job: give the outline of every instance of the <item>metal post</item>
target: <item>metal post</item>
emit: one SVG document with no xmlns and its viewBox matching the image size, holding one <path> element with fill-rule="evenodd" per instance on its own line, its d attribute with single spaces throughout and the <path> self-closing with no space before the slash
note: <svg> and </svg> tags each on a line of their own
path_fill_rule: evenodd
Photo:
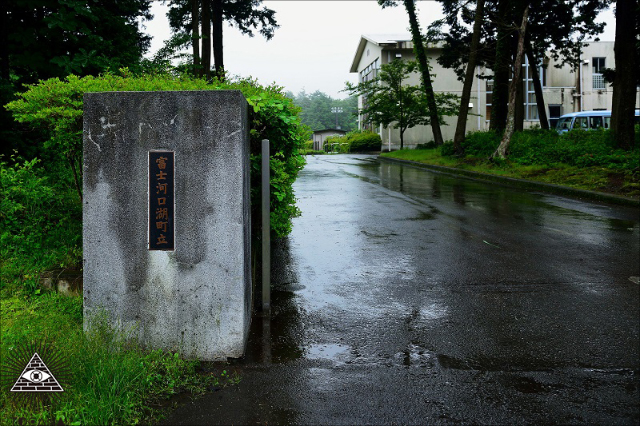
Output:
<svg viewBox="0 0 640 426">
<path fill-rule="evenodd" d="M 332 107 L 331 111 L 335 114 L 336 123 L 335 126 L 337 130 L 338 128 L 338 113 L 342 113 L 343 111 L 342 107 Z"/>
<path fill-rule="evenodd" d="M 265 139 L 262 142 L 262 195 L 261 199 L 262 213 L 262 311 L 270 311 L 270 274 L 271 270 L 270 265 L 271 260 L 270 251 L 270 160 L 270 147 L 269 140 Z"/>
</svg>

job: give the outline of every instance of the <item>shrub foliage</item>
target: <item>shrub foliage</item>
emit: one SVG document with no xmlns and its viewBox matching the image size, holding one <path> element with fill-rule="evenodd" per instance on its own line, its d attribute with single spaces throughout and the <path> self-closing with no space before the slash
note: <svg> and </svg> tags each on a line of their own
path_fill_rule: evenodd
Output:
<svg viewBox="0 0 640 426">
<path fill-rule="evenodd" d="M 300 213 L 295 203 L 292 185 L 304 163 L 299 151 L 308 137 L 308 129 L 300 123 L 298 116 L 300 111 L 278 86 L 261 86 L 255 80 L 221 81 L 215 80 L 211 82 L 186 76 L 177 77 L 169 74 L 157 74 L 134 76 L 123 70 L 122 74 L 107 74 L 97 77 L 79 77 L 71 75 L 64 80 L 53 78 L 33 85 L 16 100 L 6 105 L 17 121 L 30 124 L 36 128 L 45 130 L 49 137 L 42 148 L 46 151 L 55 153 L 65 159 L 71 174 L 74 178 L 76 189 L 80 193 L 82 150 L 82 118 L 83 94 L 87 92 L 118 91 L 208 90 L 240 90 L 253 108 L 251 123 L 252 205 L 259 206 L 259 172 L 261 139 L 271 140 L 271 158 L 272 232 L 277 236 L 285 236 L 291 231 L 291 219 Z"/>
<path fill-rule="evenodd" d="M 636 143 L 635 148 L 628 151 L 617 148 L 609 130 L 588 131 L 576 130 L 560 134 L 553 130 L 530 129 L 514 134 L 509 149 L 509 160 L 515 163 L 523 165 L 541 165 L 552 166 L 560 163 L 580 167 L 598 166 L 621 171 L 634 172 L 640 172 L 640 144 Z M 468 133 L 463 144 L 464 152 L 467 157 L 482 157 L 487 158 L 493 153 L 500 142 L 501 135 L 492 131 Z M 446 156 L 453 156 L 453 143 L 446 143 L 442 149 L 442 154 Z"/>
<path fill-rule="evenodd" d="M 328 137 L 325 142 L 325 150 L 336 151 L 340 153 L 359 152 L 365 152 L 380 151 L 381 147 L 381 137 L 376 133 L 368 131 L 355 130 L 347 133 L 345 136 L 336 136 Z"/>
<path fill-rule="evenodd" d="M 30 263 L 36 268 L 59 267 L 70 267 L 81 259 L 80 249 L 81 243 L 82 218 L 81 205 L 74 196 L 74 192 L 68 189 L 72 187 L 70 175 L 64 170 L 47 171 L 37 158 L 32 160 L 16 163 L 13 167 L 9 167 L 6 162 L 0 162 L 0 256 L 2 269 L 9 266 L 4 264 L 12 258 L 31 259 Z M 1 277 L 2 285 L 6 284 L 7 280 L 3 273 Z"/>
</svg>

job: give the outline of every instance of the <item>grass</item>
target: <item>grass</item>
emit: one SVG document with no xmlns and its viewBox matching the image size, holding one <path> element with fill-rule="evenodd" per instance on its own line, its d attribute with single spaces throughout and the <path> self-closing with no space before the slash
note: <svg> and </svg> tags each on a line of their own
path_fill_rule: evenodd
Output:
<svg viewBox="0 0 640 426">
<path fill-rule="evenodd" d="M 145 349 L 127 337 L 127 333 L 115 331 L 103 320 L 99 320 L 86 335 L 82 330 L 82 300 L 78 297 L 67 297 L 51 292 L 30 296 L 18 290 L 12 294 L 5 289 L 0 304 L 2 342 L 0 348 L 2 359 L 7 360 L 26 343 L 46 341 L 71 369 L 64 386 L 66 391 L 47 401 L 30 401 L 22 394 L 7 392 L 18 377 L 3 377 L 3 387 L 0 393 L 0 424 L 52 424 L 62 420 L 65 424 L 82 425 L 136 424 L 153 422 L 161 417 L 170 397 L 182 393 L 200 394 L 210 387 L 219 387 L 237 382 L 237 377 L 230 377 L 226 372 L 206 373 L 200 371 L 198 362 L 183 359 L 176 353 Z"/>
<path fill-rule="evenodd" d="M 451 168 L 539 182 L 560 185 L 578 189 L 597 191 L 636 199 L 640 198 L 640 172 L 632 168 L 622 169 L 615 164 L 585 165 L 581 166 L 558 162 L 545 161 L 538 164 L 531 160 L 521 161 L 517 158 L 512 158 L 506 161 L 495 162 L 489 161 L 487 155 L 481 155 L 458 157 L 442 154 L 442 147 L 431 149 L 408 149 L 382 153 L 382 157 L 392 158 Z M 637 153 L 633 152 L 628 155 L 632 158 Z M 581 157 L 590 155 L 582 152 Z"/>
<path fill-rule="evenodd" d="M 300 152 L 301 155 L 323 155 L 327 153 L 325 151 L 309 149 L 301 149 Z"/>
<path fill-rule="evenodd" d="M 65 385 L 65 392 L 50 401 L 31 403 L 22 394 L 10 393 L 5 385 L 0 394 L 0 418 L 3 424 L 18 424 L 21 419 L 28 424 L 51 424 L 61 420 L 67 424 L 80 425 L 137 424 L 143 422 L 152 422 L 162 415 L 163 402 L 174 395 L 187 392 L 194 394 L 201 394 L 209 387 L 218 387 L 235 382 L 237 378 L 231 378 L 225 373 L 202 373 L 198 371 L 199 362 L 180 359 L 179 353 L 172 353 L 155 350 L 146 350 L 127 337 L 126 333 L 115 331 L 102 319 L 92 327 L 92 332 L 85 334 L 82 328 L 82 300 L 50 292 L 37 296 L 28 297 L 18 294 L 0 299 L 0 313 L 3 319 L 1 327 L 2 339 L 0 350 L 3 359 L 7 359 L 26 342 L 48 342 L 71 369 Z M 9 387 L 18 377 L 8 377 Z"/>
</svg>

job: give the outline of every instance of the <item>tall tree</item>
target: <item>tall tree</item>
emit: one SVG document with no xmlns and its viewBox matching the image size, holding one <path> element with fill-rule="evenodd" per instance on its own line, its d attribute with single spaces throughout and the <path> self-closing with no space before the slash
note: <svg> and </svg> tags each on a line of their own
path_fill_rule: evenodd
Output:
<svg viewBox="0 0 640 426">
<path fill-rule="evenodd" d="M 636 28 L 638 17 L 638 4 L 636 0 L 617 0 L 616 9 L 616 28 L 614 49 L 616 69 L 613 85 L 613 94 L 611 124 L 611 129 L 615 140 L 618 146 L 623 149 L 630 149 L 634 142 L 634 122 L 636 94 L 636 86 L 638 75 L 636 52 L 638 43 L 638 34 Z"/>
<path fill-rule="evenodd" d="M 345 90 L 351 95 L 358 95 L 364 98 L 364 107 L 360 112 L 367 122 L 377 125 L 392 126 L 400 131 L 400 148 L 404 149 L 404 134 L 407 129 L 421 124 L 426 125 L 431 124 L 432 116 L 428 100 L 423 87 L 404 84 L 404 81 L 419 67 L 415 61 L 395 60 L 391 63 L 382 65 L 379 74 L 372 79 L 355 85 L 348 83 Z M 458 113 L 458 98 L 455 94 L 439 93 L 434 98 L 437 107 L 440 111 L 439 120 L 444 115 L 450 116 Z"/>
<path fill-rule="evenodd" d="M 63 77 L 71 73 L 79 75 L 97 74 L 107 69 L 116 70 L 122 66 L 136 67 L 149 46 L 151 37 L 142 33 L 139 23 L 140 19 L 150 19 L 149 2 L 145 0 L 118 1 L 112 0 L 86 2 L 77 0 L 4 0 L 3 6 L 6 22 L 1 33 L 0 48 L 2 68 L 9 71 L 21 83 L 33 83 L 51 77 Z"/>
<path fill-rule="evenodd" d="M 116 71 L 120 68 L 140 69 L 140 63 L 150 43 L 150 37 L 142 32 L 141 22 L 151 18 L 148 0 L 119 1 L 115 0 L 94 1 L 64 0 L 4 0 L 2 4 L 2 19 L 0 33 L 0 104 L 4 105 L 13 99 L 16 92 L 24 89 L 23 85 L 54 77 L 63 78 L 72 73 L 81 76 L 95 74 L 108 70 Z M 10 153 L 13 148 L 19 148 L 22 155 L 29 157 L 39 154 L 39 148 L 34 143 L 35 137 L 24 138 L 24 131 L 13 119 L 7 110 L 0 108 L 0 153 Z"/>
<path fill-rule="evenodd" d="M 421 75 L 423 85 L 425 92 L 431 126 L 434 139 L 436 145 L 441 145 L 444 143 L 440 126 L 441 122 L 435 96 L 433 89 L 425 46 L 425 41 L 420 29 L 415 10 L 415 5 L 413 0 L 402 0 L 408 15 L 413 43 L 418 65 Z M 383 8 L 391 6 L 396 6 L 396 0 L 378 0 L 378 2 Z"/>
<path fill-rule="evenodd" d="M 492 156 L 492 158 L 498 158 L 503 159 L 506 157 L 509 144 L 514 131 L 515 125 L 516 94 L 520 85 L 520 77 L 524 52 L 524 44 L 528 17 L 529 5 L 527 5 L 523 13 L 522 24 L 518 30 L 519 34 L 518 45 L 514 67 L 514 75 L 510 85 L 507 121 L 503 137 L 500 144 Z"/>
<path fill-rule="evenodd" d="M 275 17 L 275 11 L 262 6 L 262 0 L 168 0 L 170 8 L 168 13 L 169 23 L 174 34 L 189 34 L 190 38 L 185 37 L 183 47 L 202 41 L 201 66 L 205 75 L 210 76 L 212 50 L 216 75 L 224 77 L 223 30 L 225 21 L 239 30 L 244 34 L 252 37 L 256 31 L 269 41 L 278 27 Z M 199 4 L 198 14 L 194 12 L 194 2 Z M 198 19 L 201 31 L 198 35 L 196 23 Z M 194 68 L 197 66 L 194 55 L 193 60 Z"/>
<path fill-rule="evenodd" d="M 211 34 L 211 0 L 201 0 L 202 8 L 202 65 L 203 69 L 202 71 L 205 78 L 208 79 L 211 77 L 211 51 L 212 47 Z"/>
<path fill-rule="evenodd" d="M 192 26 L 191 30 L 192 34 L 192 52 L 193 57 L 194 73 L 195 76 L 201 76 L 200 61 L 200 31 L 199 27 L 200 19 L 200 0 L 192 0 L 192 20 L 191 24 Z"/>
<path fill-rule="evenodd" d="M 222 6 L 223 0 L 212 0 L 212 24 L 213 32 L 212 36 L 215 72 L 216 76 L 220 78 L 224 78 L 224 74 L 223 43 L 223 8 Z"/>
<path fill-rule="evenodd" d="M 505 129 L 507 119 L 509 90 L 509 79 L 511 71 L 512 56 L 511 41 L 511 28 L 509 20 L 511 5 L 509 0 L 500 0 L 498 3 L 498 9 L 496 17 L 496 25 L 497 27 L 495 49 L 495 57 L 492 68 L 494 72 L 493 78 L 492 99 L 490 122 L 490 129 L 497 131 L 501 131 Z"/>
<path fill-rule="evenodd" d="M 462 144 L 466 133 L 466 126 L 468 114 L 468 107 L 470 96 L 478 54 L 478 50 L 480 42 L 481 25 L 484 18 L 484 6 L 485 0 L 477 0 L 475 13 L 473 33 L 470 50 L 468 63 L 464 81 L 460 107 L 454 139 L 454 150 L 457 155 L 461 155 L 463 152 Z"/>
</svg>

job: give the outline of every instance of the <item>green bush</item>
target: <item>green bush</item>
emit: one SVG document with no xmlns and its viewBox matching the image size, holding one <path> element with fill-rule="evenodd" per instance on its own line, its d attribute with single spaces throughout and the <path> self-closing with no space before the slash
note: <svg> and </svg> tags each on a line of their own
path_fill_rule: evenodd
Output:
<svg viewBox="0 0 640 426">
<path fill-rule="evenodd" d="M 252 183 L 252 206 L 259 206 L 259 172 L 261 139 L 271 140 L 271 159 L 272 231 L 277 236 L 285 236 L 291 231 L 291 219 L 299 214 L 295 201 L 292 185 L 305 161 L 299 153 L 310 133 L 307 127 L 301 124 L 298 116 L 300 109 L 276 86 L 262 86 L 253 80 L 219 81 L 209 82 L 185 76 L 176 77 L 168 74 L 160 74 L 133 76 L 124 69 L 122 75 L 106 74 L 99 77 L 79 77 L 71 75 L 64 80 L 50 79 L 31 86 L 16 100 L 6 106 L 13 114 L 17 121 L 31 124 L 36 128 L 45 130 L 50 136 L 43 149 L 55 153 L 68 164 L 71 173 L 79 183 L 81 177 L 79 173 L 82 155 L 82 118 L 83 94 L 87 92 L 118 91 L 206 90 L 241 90 L 253 110 L 250 135 L 251 141 Z"/>
<path fill-rule="evenodd" d="M 440 154 L 444 157 L 450 157 L 455 155 L 455 153 L 453 141 L 445 141 L 441 147 L 440 148 Z"/>
<path fill-rule="evenodd" d="M 609 131 L 603 129 L 592 131 L 575 130 L 570 132 L 559 134 L 554 130 L 544 130 L 537 128 L 514 133 L 508 151 L 508 157 L 510 161 L 523 165 L 535 165 L 552 166 L 559 163 L 580 167 L 598 166 L 623 171 L 636 172 L 640 171 L 640 151 L 637 147 L 629 151 L 617 149 Z M 467 135 L 463 144 L 465 156 L 487 158 L 494 152 L 500 142 L 501 134 L 491 131 L 472 132 Z M 441 152 L 442 156 L 454 156 L 453 144 L 449 142 L 442 146 Z"/>
<path fill-rule="evenodd" d="M 416 149 L 433 149 L 437 148 L 435 141 L 429 141 L 429 142 L 422 144 L 417 144 L 415 148 Z"/>
<path fill-rule="evenodd" d="M 365 131 L 356 130 L 349 132 L 343 136 L 331 136 L 326 139 L 324 143 L 324 150 L 328 152 L 348 153 L 351 152 L 363 152 L 380 151 L 381 147 L 381 137 L 376 133 Z"/>
<path fill-rule="evenodd" d="M 345 136 L 330 136 L 325 139 L 324 145 L 324 149 L 326 152 L 330 152 L 347 153 L 351 152 L 351 145 L 349 139 Z"/>
<path fill-rule="evenodd" d="M 81 261 L 82 210 L 69 174 L 67 170 L 50 165 L 48 171 L 37 159 L 26 161 L 11 159 L 17 162 L 12 165 L 0 160 L 0 267 L 3 271 L 0 275 L 1 287 L 12 281 L 11 275 L 19 275 L 31 271 L 59 267 L 63 268 L 73 266 Z"/>
<path fill-rule="evenodd" d="M 500 135 L 493 131 L 487 131 L 483 132 L 476 132 L 468 133 L 463 144 L 465 155 L 473 157 L 488 157 L 495 151 L 499 144 L 501 135 Z"/>
<path fill-rule="evenodd" d="M 515 133 L 509 148 L 509 160 L 525 165 L 550 165 L 561 163 L 579 167 L 589 167 L 593 166 L 604 167 L 619 170 L 636 171 L 640 170 L 638 150 L 624 151 L 616 148 L 612 140 L 610 131 L 602 129 L 593 131 L 574 130 L 560 135 L 553 130 L 534 129 Z"/>
<path fill-rule="evenodd" d="M 361 131 L 358 130 L 347 133 L 346 137 L 349 142 L 351 152 L 362 152 L 381 151 L 381 140 L 380 136 L 376 133 L 368 131 Z"/>
</svg>

